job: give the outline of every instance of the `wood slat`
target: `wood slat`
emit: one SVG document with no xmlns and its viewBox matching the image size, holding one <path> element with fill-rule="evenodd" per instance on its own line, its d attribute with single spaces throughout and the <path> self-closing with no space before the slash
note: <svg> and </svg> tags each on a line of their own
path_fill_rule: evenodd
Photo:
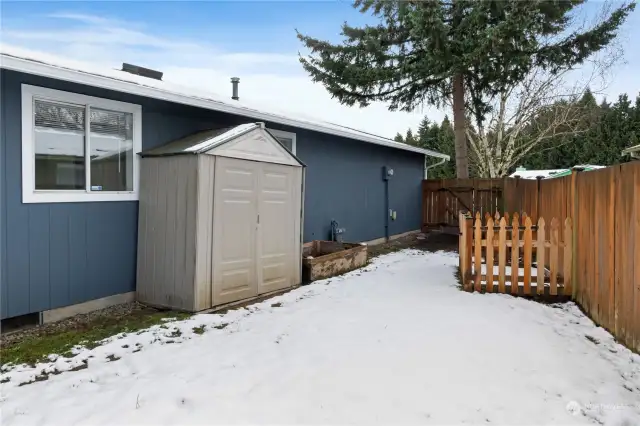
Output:
<svg viewBox="0 0 640 426">
<path fill-rule="evenodd" d="M 486 292 L 493 292 L 494 274 L 493 276 L 494 256 L 494 247 L 492 243 L 491 246 L 486 248 L 486 273 L 487 277 L 486 286 Z M 493 241 L 494 237 L 493 222 L 493 218 L 487 212 L 488 218 L 486 223 L 487 225 L 486 237 L 487 241 Z"/>
<path fill-rule="evenodd" d="M 558 265 L 559 263 L 558 256 L 559 252 L 558 247 L 558 229 L 559 227 L 557 218 L 554 217 L 551 221 L 550 228 L 550 257 L 549 261 L 550 279 L 550 288 L 549 295 L 558 295 L 557 288 Z"/>
<path fill-rule="evenodd" d="M 541 248 L 536 252 L 537 274 L 537 294 L 544 294 L 544 278 L 545 258 L 545 254 L 546 250 L 544 249 L 545 237 L 546 233 L 545 226 L 545 222 L 544 218 L 540 217 L 538 221 L 537 240 L 537 245 Z"/>
<path fill-rule="evenodd" d="M 564 234 L 563 261 L 564 259 L 563 269 L 564 291 L 564 295 L 572 296 L 572 267 L 573 263 L 572 250 L 572 242 L 573 234 L 572 219 L 569 217 L 565 219 Z"/>
<path fill-rule="evenodd" d="M 473 235 L 473 219 L 469 217 L 465 219 L 465 235 L 466 239 L 464 257 L 465 255 L 466 274 L 465 281 L 467 284 L 469 289 L 473 289 L 473 283 L 469 280 L 471 279 L 472 259 Z"/>
<path fill-rule="evenodd" d="M 474 283 L 475 291 L 481 291 L 482 259 L 482 247 L 481 243 L 482 237 L 482 224 L 479 211 L 476 215 L 474 233 L 474 271 L 475 281 Z"/>
<path fill-rule="evenodd" d="M 511 252 L 511 280 L 512 284 L 518 281 L 519 269 L 519 249 L 520 245 L 519 234 L 519 218 L 517 212 L 513 214 L 512 225 L 512 229 L 511 234 L 512 239 Z M 518 286 L 512 285 L 511 288 L 511 294 L 518 294 Z"/>
<path fill-rule="evenodd" d="M 506 270 L 506 255 L 507 251 L 506 236 L 506 220 L 504 216 L 500 220 L 500 226 L 498 242 L 499 271 L 499 275 L 498 279 L 499 283 L 499 292 L 504 294 L 505 290 Z"/>
<path fill-rule="evenodd" d="M 525 295 L 530 295 L 531 289 L 531 280 L 532 248 L 533 244 L 532 237 L 532 229 L 531 231 L 532 223 L 531 218 L 527 216 L 525 219 L 524 244 L 524 284 L 523 289 Z"/>
</svg>

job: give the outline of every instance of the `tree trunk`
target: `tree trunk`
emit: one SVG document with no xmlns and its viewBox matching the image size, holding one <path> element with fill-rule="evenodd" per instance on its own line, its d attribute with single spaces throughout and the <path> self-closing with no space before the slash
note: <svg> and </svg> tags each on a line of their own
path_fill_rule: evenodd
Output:
<svg viewBox="0 0 640 426">
<path fill-rule="evenodd" d="M 453 78 L 452 86 L 453 92 L 453 115 L 454 123 L 455 145 L 456 169 L 457 178 L 469 178 L 469 171 L 466 132 L 466 126 L 463 76 L 457 73 Z"/>
</svg>

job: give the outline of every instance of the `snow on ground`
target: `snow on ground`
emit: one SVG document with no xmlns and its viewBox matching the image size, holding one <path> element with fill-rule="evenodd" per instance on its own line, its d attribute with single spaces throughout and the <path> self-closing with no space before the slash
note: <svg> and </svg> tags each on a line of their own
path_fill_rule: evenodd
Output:
<svg viewBox="0 0 640 426">
<path fill-rule="evenodd" d="M 456 255 L 408 250 L 380 257 L 364 269 L 297 289 L 287 294 L 225 315 L 197 315 L 186 321 L 168 323 L 138 334 L 116 336 L 104 345 L 92 350 L 80 349 L 72 362 L 85 369 L 48 376 L 49 380 L 18 386 L 21 382 L 33 380 L 42 368 L 68 370 L 63 357 L 34 368 L 19 367 L 5 373 L 0 405 L 3 425 L 53 424 L 58 425 L 264 423 L 367 424 L 375 423 L 476 424 L 575 424 L 640 425 L 640 357 L 614 342 L 612 337 L 581 314 L 575 305 L 549 306 L 509 296 L 460 292 L 453 275 L 457 261 Z M 193 329 L 204 324 L 205 332 L 199 336 Z"/>
</svg>

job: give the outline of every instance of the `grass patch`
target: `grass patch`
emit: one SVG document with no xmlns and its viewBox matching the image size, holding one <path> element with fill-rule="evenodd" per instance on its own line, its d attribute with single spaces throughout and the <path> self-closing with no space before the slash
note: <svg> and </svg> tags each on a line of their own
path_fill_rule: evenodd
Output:
<svg viewBox="0 0 640 426">
<path fill-rule="evenodd" d="M 200 335 L 204 334 L 205 330 L 205 325 L 200 325 L 202 326 L 194 327 L 193 327 L 192 331 L 196 334 Z"/>
<path fill-rule="evenodd" d="M 0 357 L 2 365 L 12 363 L 18 364 L 22 363 L 33 364 L 45 360 L 49 354 L 60 354 L 67 357 L 73 356 L 70 350 L 77 345 L 82 345 L 88 348 L 99 346 L 101 341 L 116 334 L 124 332 L 135 332 L 163 322 L 166 318 L 185 319 L 192 315 L 184 313 L 169 311 L 162 312 L 155 311 L 153 312 L 138 312 L 125 317 L 113 318 L 106 317 L 84 324 L 80 328 L 53 332 L 49 334 L 29 337 L 22 341 L 9 345 L 3 345 L 0 349 Z"/>
</svg>

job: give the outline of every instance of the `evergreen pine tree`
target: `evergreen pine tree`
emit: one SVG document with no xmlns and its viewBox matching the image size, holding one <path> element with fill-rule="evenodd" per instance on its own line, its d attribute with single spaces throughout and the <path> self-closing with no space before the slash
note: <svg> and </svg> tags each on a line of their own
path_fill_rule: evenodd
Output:
<svg viewBox="0 0 640 426">
<path fill-rule="evenodd" d="M 354 6 L 364 13 L 370 12 L 381 20 L 379 24 L 354 27 L 345 23 L 342 28 L 343 44 L 335 44 L 298 33 L 299 38 L 311 52 L 309 57 L 300 59 L 303 66 L 316 82 L 321 82 L 331 94 L 344 104 L 365 106 L 377 100 L 390 102 L 390 110 L 410 110 L 424 102 L 438 106 L 451 99 L 453 106 L 457 177 L 468 177 L 465 102 L 471 102 L 479 113 L 489 107 L 483 104 L 484 95 L 498 93 L 506 86 L 519 81 L 536 65 L 552 70 L 569 67 L 581 62 L 611 42 L 619 27 L 634 8 L 634 3 L 622 5 L 587 31 L 572 31 L 570 15 L 586 0 L 542 1 L 500 0 L 423 0 L 419 1 L 385 0 L 355 0 Z"/>
</svg>

